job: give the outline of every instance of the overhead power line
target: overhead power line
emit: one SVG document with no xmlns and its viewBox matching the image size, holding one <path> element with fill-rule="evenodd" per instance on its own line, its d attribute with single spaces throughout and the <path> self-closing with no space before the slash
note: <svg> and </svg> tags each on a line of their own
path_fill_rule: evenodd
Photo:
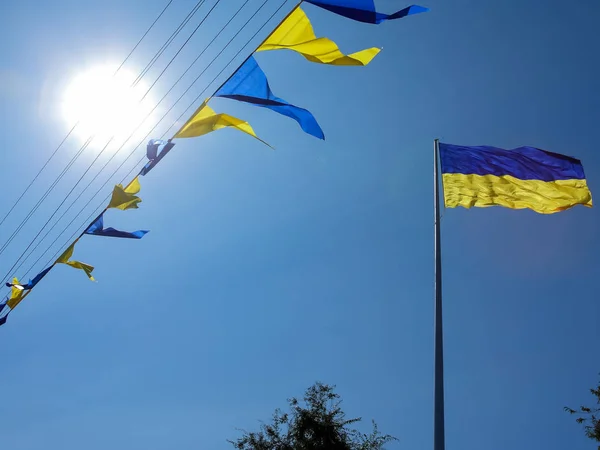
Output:
<svg viewBox="0 0 600 450">
<path fill-rule="evenodd" d="M 29 250 L 35 241 L 49 224 L 52 219 L 57 213 L 85 176 L 94 165 L 99 158 L 105 151 L 115 136 L 112 136 L 105 146 L 89 165 L 87 169 L 57 208 L 52 215 L 40 230 L 13 266 L 10 272 L 18 270 L 34 252 L 56 226 L 60 221 L 60 217 L 31 250 L 29 254 L 23 260 L 23 257 Z M 150 111 L 142 121 L 116 151 L 114 151 L 109 159 L 100 170 L 87 185 L 63 212 L 63 216 L 69 212 L 77 201 L 93 183 L 112 160 L 144 124 L 146 120 L 150 117 L 158 105 L 156 105 L 152 111 Z M 220 1 L 221 0 L 217 0 L 207 13 L 202 19 L 164 68 L 155 81 L 146 91 L 140 102 L 143 100 L 170 66 L 196 33 L 200 27 L 208 18 Z M 205 0 L 201 0 L 196 6 L 201 6 Z M 193 10 L 198 11 L 196 7 Z"/>
<path fill-rule="evenodd" d="M 117 167 L 106 181 L 86 203 L 66 227 L 61 232 L 45 251 L 38 258 L 26 272 L 30 274 L 33 269 L 50 249 L 67 230 L 89 205 L 93 199 L 97 196 L 110 180 L 123 166 L 131 157 L 134 153 L 146 140 L 157 127 L 168 115 L 177 104 L 182 100 L 185 95 L 198 80 L 201 76 L 231 44 L 234 40 L 266 4 L 269 0 L 265 0 L 261 5 L 227 43 L 223 49 L 212 59 L 208 65 L 161 118 L 154 127 L 140 142 L 130 153 L 124 161 Z M 284 0 L 279 6 L 261 26 L 241 49 L 229 60 L 225 66 L 213 80 L 207 85 L 203 91 L 185 111 L 189 110 L 192 106 L 203 94 L 208 88 L 249 44 L 265 27 L 285 5 L 286 1 Z M 106 198 L 89 216 L 79 228 L 83 227 L 102 210 L 103 206 L 110 197 L 110 193 Z M 68 245 L 78 233 L 76 230 L 67 241 L 61 246 L 55 254 L 43 267 L 47 267 L 66 245 Z M 144 155 L 129 172 L 127 176 L 133 172 L 135 168 L 141 165 L 145 159 Z M 181 118 L 185 112 L 174 123 L 169 129 L 173 127 Z M 231 21 L 230 19 L 223 28 L 227 26 Z"/>
<path fill-rule="evenodd" d="M 116 156 L 120 151 L 143 125 L 156 109 L 160 103 L 160 101 L 146 116 L 142 121 L 130 135 L 121 145 L 117 150 L 113 152 L 102 168 L 95 175 L 71 203 L 63 212 L 63 216 L 69 212 L 75 204 Z M 220 0 L 217 0 L 208 12 L 177 51 L 152 84 L 146 91 L 140 102 L 145 98 L 166 71 L 189 42 L 201 26 L 208 18 L 218 4 Z M 29 254 L 13 269 L 16 273 L 20 268 L 35 251 L 58 224 L 60 221 L 60 217 L 31 250 Z M 108 142 L 100 153 L 92 162 L 88 168 L 90 170 L 99 157 L 106 149 L 110 141 Z M 234 16 L 238 14 L 243 7 L 250 0 L 247 0 L 238 10 Z M 64 202 L 55 210 L 55 215 Z M 79 181 L 86 175 L 86 171 Z M 73 188 L 66 197 L 68 198 Z M 48 225 L 48 221 L 42 229 Z M 173 85 L 169 91 L 173 90 Z M 194 11 L 198 10 L 195 6 Z M 203 0 L 197 6 L 202 4 Z M 34 240 L 38 237 L 39 233 Z"/>
<path fill-rule="evenodd" d="M 27 193 L 32 186 L 66 141 L 71 135 L 79 124 L 79 120 L 70 130 L 55 149 L 47 160 L 40 169 L 33 179 L 27 186 L 0 221 L 0 227 L 10 215 L 20 201 Z M 114 75 L 121 69 L 148 34 L 171 4 L 173 0 L 170 0 L 157 17 L 144 33 L 136 44 L 117 69 Z"/>
<path fill-rule="evenodd" d="M 94 136 L 91 136 L 73 157 L 67 166 L 47 190 L 42 197 L 30 211 L 4 245 L 0 249 L 0 255 L 16 237 L 20 231 L 66 173 L 90 143 Z M 67 196 L 55 210 L 51 217 L 28 245 L 4 278 L 7 278 L 29 249 L 37 238 L 55 215 L 67 199 L 108 146 L 115 136 L 112 136 L 84 173 L 79 179 Z M 168 39 L 170 44 L 203 4 L 206 0 L 199 0 L 186 17 L 179 25 L 176 30 Z M 152 66 L 158 59 L 155 54 L 150 63 L 147 64 L 145 70 Z M 164 43 L 161 49 L 163 52 L 166 47 Z M 165 7 L 159 16 L 163 14 L 167 7 Z M 125 58 L 129 58 L 132 52 Z M 137 82 L 142 79 L 138 77 Z"/>
</svg>

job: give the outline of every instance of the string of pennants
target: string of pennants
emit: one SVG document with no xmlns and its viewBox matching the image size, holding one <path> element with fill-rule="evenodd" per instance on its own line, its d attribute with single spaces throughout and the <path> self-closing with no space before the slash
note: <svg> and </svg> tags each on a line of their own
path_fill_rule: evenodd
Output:
<svg viewBox="0 0 600 450">
<path fill-rule="evenodd" d="M 6 284 L 10 289 L 10 293 L 0 304 L 0 325 L 6 323 L 8 316 L 31 292 L 36 285 L 58 264 L 64 264 L 84 272 L 90 280 L 95 281 L 92 274 L 94 267 L 86 263 L 72 259 L 76 245 L 84 235 L 119 238 L 142 239 L 149 230 L 124 231 L 104 226 L 104 214 L 110 209 L 126 210 L 137 209 L 141 199 L 138 195 L 141 189 L 139 176 L 146 176 L 174 147 L 173 139 L 198 137 L 225 127 L 234 128 L 249 135 L 270 147 L 268 143 L 259 138 L 248 122 L 224 113 L 217 113 L 208 104 L 211 98 L 220 97 L 238 101 L 269 109 L 296 121 L 304 132 L 319 139 L 325 139 L 324 133 L 314 116 L 306 109 L 296 106 L 277 96 L 271 91 L 267 78 L 254 57 L 254 53 L 275 50 L 290 50 L 300 54 L 309 62 L 338 66 L 366 66 L 380 52 L 380 48 L 370 48 L 349 54 L 342 53 L 337 44 L 328 38 L 316 36 L 309 18 L 301 7 L 301 1 L 244 62 L 221 86 L 212 96 L 206 99 L 169 141 L 154 140 L 148 141 L 146 154 L 148 161 L 133 180 L 125 186 L 119 184 L 114 187 L 111 199 L 107 206 L 71 244 L 55 262 L 24 284 L 16 278 Z M 352 20 L 372 24 L 379 24 L 385 21 L 398 19 L 428 11 L 425 7 L 413 5 L 391 14 L 377 12 L 373 0 L 303 0 L 309 3 Z"/>
</svg>

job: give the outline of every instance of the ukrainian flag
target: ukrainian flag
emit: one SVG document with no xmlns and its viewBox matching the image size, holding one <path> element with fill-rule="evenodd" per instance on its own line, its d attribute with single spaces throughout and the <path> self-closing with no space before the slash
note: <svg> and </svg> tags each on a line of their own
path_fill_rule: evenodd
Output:
<svg viewBox="0 0 600 450">
<path fill-rule="evenodd" d="M 445 207 L 485 207 L 497 205 L 513 209 L 531 209 L 539 213 L 549 214 L 565 210 L 579 204 L 592 207 L 592 197 L 586 181 L 582 163 L 577 159 L 531 147 L 520 147 L 512 150 L 508 150 L 487 146 L 470 147 L 439 143 L 439 148 L 445 203 Z"/>
</svg>

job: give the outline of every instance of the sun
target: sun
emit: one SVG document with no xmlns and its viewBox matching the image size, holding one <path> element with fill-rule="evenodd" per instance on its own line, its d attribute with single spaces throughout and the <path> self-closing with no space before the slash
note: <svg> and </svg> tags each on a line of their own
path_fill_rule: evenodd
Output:
<svg viewBox="0 0 600 450">
<path fill-rule="evenodd" d="M 62 106 L 63 115 L 70 128 L 77 123 L 75 132 L 83 141 L 94 135 L 95 145 L 104 145 L 111 137 L 115 143 L 124 141 L 134 132 L 134 139 L 149 132 L 151 128 L 152 117 L 148 117 L 153 108 L 150 96 L 144 97 L 148 88 L 144 82 L 136 82 L 136 76 L 130 71 L 122 69 L 116 73 L 117 66 L 104 65 L 91 68 L 79 74 L 69 83 L 64 95 Z"/>
</svg>

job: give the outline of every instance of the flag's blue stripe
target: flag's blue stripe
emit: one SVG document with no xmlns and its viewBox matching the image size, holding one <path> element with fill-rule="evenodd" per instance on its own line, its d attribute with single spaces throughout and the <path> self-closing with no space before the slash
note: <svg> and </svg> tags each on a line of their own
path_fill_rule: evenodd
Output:
<svg viewBox="0 0 600 450">
<path fill-rule="evenodd" d="M 511 150 L 502 149 L 489 146 L 462 146 L 439 143 L 442 173 L 454 173 L 484 175 L 509 176 L 524 180 L 532 180 L 551 181 L 573 179 L 586 179 L 581 162 L 577 159 L 531 147 L 521 147 Z"/>
</svg>

